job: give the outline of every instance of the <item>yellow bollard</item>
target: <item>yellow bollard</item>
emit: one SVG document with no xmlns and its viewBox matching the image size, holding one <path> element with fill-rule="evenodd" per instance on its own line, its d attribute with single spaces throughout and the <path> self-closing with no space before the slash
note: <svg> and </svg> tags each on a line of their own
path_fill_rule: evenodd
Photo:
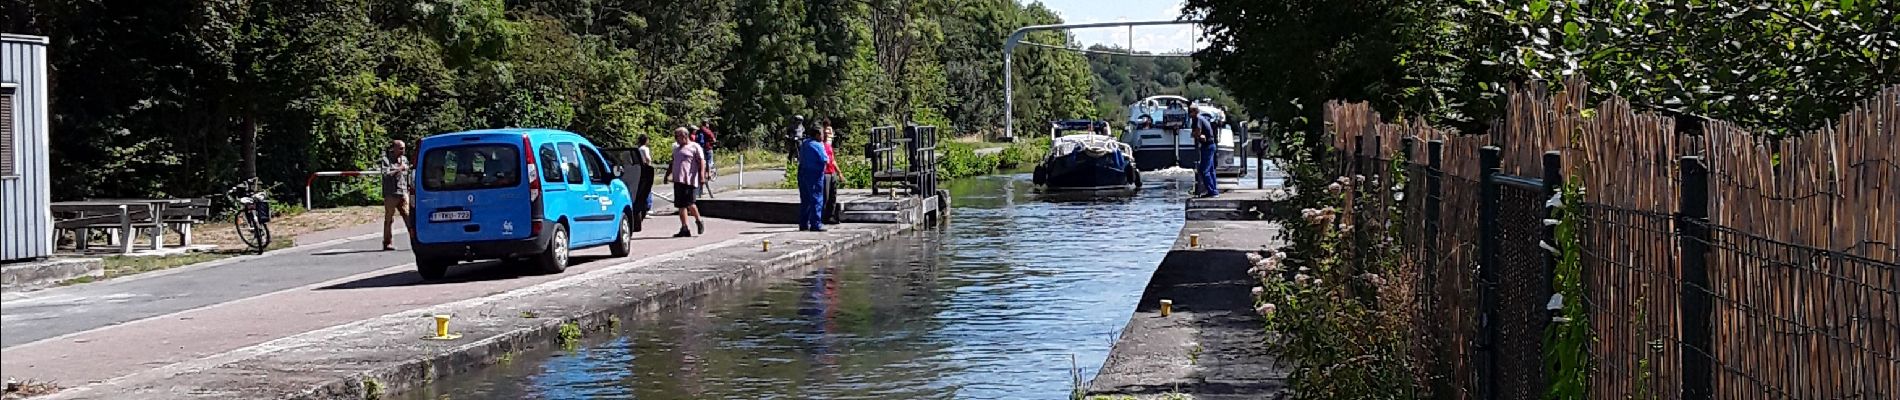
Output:
<svg viewBox="0 0 1900 400">
<path fill-rule="evenodd" d="M 1159 301 L 1160 305 L 1160 312 L 1161 316 L 1165 317 L 1171 314 L 1172 305 L 1172 301 L 1167 299 L 1163 299 Z"/>
<path fill-rule="evenodd" d="M 769 252 L 770 245 L 770 241 L 769 240 L 765 240 L 763 241 L 762 242 L 762 252 Z"/>
<path fill-rule="evenodd" d="M 1190 234 L 1189 238 L 1190 240 L 1190 248 L 1200 248 L 1199 239 L 1199 234 Z"/>
<path fill-rule="evenodd" d="M 432 340 L 452 340 L 460 338 L 463 335 L 449 333 L 448 328 L 448 323 L 451 316 L 446 314 L 440 314 L 432 316 L 435 322 L 435 336 L 427 337 L 423 339 Z"/>
</svg>

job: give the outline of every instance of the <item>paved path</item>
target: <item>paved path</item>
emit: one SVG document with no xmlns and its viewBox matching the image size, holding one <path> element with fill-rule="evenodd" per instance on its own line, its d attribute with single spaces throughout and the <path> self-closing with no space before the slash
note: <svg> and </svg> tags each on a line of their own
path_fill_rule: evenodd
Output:
<svg viewBox="0 0 1900 400">
<path fill-rule="evenodd" d="M 312 243 L 257 256 L 247 256 L 86 284 L 13 295 L 0 304 L 0 375 L 77 385 L 206 356 L 312 330 L 419 307 L 477 297 L 552 280 L 560 275 L 530 275 L 491 262 L 458 265 L 443 282 L 424 282 L 416 275 L 406 237 L 397 239 L 398 251 L 380 251 L 380 226 L 369 224 L 300 236 L 297 243 Z M 735 221 L 709 220 L 707 236 L 684 239 L 670 238 L 676 218 L 654 217 L 637 237 L 634 257 L 645 257 L 693 248 L 759 231 L 779 228 Z M 576 252 L 571 274 L 614 263 L 603 247 Z M 757 179 L 768 184 L 779 171 L 754 171 L 747 174 L 748 187 Z M 736 178 L 715 183 L 715 188 L 736 185 Z"/>
</svg>

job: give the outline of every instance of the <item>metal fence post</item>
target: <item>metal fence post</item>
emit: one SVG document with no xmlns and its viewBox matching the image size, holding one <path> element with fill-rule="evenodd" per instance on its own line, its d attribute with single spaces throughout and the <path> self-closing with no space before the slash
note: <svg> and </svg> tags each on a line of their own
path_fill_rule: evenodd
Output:
<svg viewBox="0 0 1900 400">
<path fill-rule="evenodd" d="M 1475 346 L 1482 355 L 1477 363 L 1479 399 L 1492 400 L 1497 395 L 1496 368 L 1498 356 L 1495 346 L 1498 334 L 1497 317 L 1497 269 L 1499 265 L 1499 225 L 1500 191 L 1494 177 L 1500 172 L 1501 149 L 1495 146 L 1485 146 L 1480 149 L 1479 246 L 1478 290 L 1479 294 L 1479 332 Z"/>
<path fill-rule="evenodd" d="M 1564 183 L 1562 173 L 1562 156 L 1560 151 L 1553 150 L 1542 154 L 1542 172 L 1543 194 L 1547 199 L 1555 195 L 1561 190 Z M 1554 253 L 1550 253 L 1545 255 L 1543 275 L 1551 293 L 1561 293 L 1560 288 L 1556 287 L 1555 271 L 1561 255 Z M 1543 240 L 1554 247 L 1557 243 L 1556 234 L 1556 225 L 1544 225 L 1542 234 Z M 1556 218 L 1555 206 L 1544 209 L 1544 219 Z M 1580 301 L 1583 299 L 1564 299 L 1568 301 Z M 1551 314 L 1556 314 L 1560 311 L 1553 310 Z"/>
<path fill-rule="evenodd" d="M 1676 227 L 1681 254 L 1680 316 L 1682 326 L 1681 367 L 1683 375 L 1681 399 L 1700 400 L 1712 398 L 1713 364 L 1709 351 L 1712 343 L 1712 319 L 1710 282 L 1707 267 L 1708 241 L 1712 238 L 1708 227 L 1709 195 L 1708 172 L 1700 156 L 1683 156 L 1679 162 L 1682 186 L 1679 192 L 1679 210 Z"/>
<path fill-rule="evenodd" d="M 1425 310 L 1441 310 L 1441 294 L 1438 290 L 1438 272 L 1440 259 L 1439 238 L 1441 226 L 1443 140 L 1430 140 L 1426 148 L 1427 166 L 1426 170 L 1423 214 L 1424 232 L 1423 241 L 1424 255 L 1422 276 L 1424 283 L 1423 290 L 1429 293 Z M 1453 398 L 1451 386 L 1446 383 L 1446 379 L 1432 379 L 1431 391 L 1440 399 Z M 1433 361 L 1431 373 L 1441 376 L 1450 376 L 1455 373 L 1447 367 L 1452 364 L 1441 361 Z M 1435 345 L 1432 355 L 1434 360 L 1443 360 L 1447 354 L 1439 352 L 1440 348 Z M 1435 339 L 1442 339 L 1441 332 L 1431 332 Z"/>
</svg>

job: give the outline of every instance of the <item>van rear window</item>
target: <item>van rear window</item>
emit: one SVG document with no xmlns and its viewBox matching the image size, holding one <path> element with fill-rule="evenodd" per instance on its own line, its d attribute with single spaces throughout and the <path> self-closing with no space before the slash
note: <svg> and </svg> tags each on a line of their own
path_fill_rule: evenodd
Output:
<svg viewBox="0 0 1900 400">
<path fill-rule="evenodd" d="M 424 156 L 420 169 L 424 189 L 435 191 L 464 190 L 513 187 L 520 182 L 519 149 L 511 144 L 474 144 L 430 149 Z"/>
</svg>

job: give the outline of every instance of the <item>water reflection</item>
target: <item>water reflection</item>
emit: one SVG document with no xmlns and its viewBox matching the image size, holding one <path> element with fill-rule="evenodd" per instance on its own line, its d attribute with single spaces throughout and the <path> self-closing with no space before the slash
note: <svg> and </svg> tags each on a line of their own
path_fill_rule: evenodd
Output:
<svg viewBox="0 0 1900 400">
<path fill-rule="evenodd" d="M 1036 195 L 1025 174 L 962 180 L 946 185 L 955 195 L 951 225 L 943 230 L 920 232 L 883 242 L 850 256 L 829 260 L 796 277 L 762 287 L 732 291 L 624 324 L 621 335 L 590 343 L 572 352 L 548 351 L 518 355 L 513 362 L 433 385 L 410 396 L 419 399 L 545 398 L 550 399 L 799 399 L 822 398 L 922 399 L 1046 399 L 1067 397 L 1072 357 L 1088 377 L 1094 375 L 1152 271 L 1180 228 L 1180 187 L 1164 182 L 1130 197 L 1049 201 Z"/>
</svg>

